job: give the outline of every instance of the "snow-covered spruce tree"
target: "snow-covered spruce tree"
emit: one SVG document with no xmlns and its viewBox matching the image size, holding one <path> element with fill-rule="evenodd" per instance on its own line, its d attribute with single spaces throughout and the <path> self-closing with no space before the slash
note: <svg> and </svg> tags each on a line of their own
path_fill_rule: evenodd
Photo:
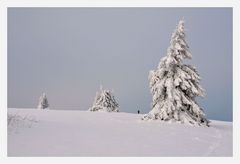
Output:
<svg viewBox="0 0 240 164">
<path fill-rule="evenodd" d="M 40 96 L 39 100 L 38 109 L 45 109 L 49 107 L 49 104 L 45 93 L 43 93 L 42 96 Z"/>
<path fill-rule="evenodd" d="M 185 39 L 184 20 L 180 20 L 175 31 L 173 32 L 168 50 L 166 56 L 162 58 L 157 69 L 150 71 L 149 75 L 150 85 L 150 89 L 153 96 L 152 109 L 149 113 L 143 116 L 143 120 L 154 119 L 159 119 L 165 121 L 173 122 L 188 123 L 194 125 L 200 125 L 208 126 L 209 122 L 205 116 L 203 109 L 199 107 L 197 103 L 195 98 L 199 96 L 204 97 L 204 91 L 200 85 L 200 77 L 195 67 L 183 63 L 183 59 L 191 59 L 192 57 Z"/>
<path fill-rule="evenodd" d="M 101 86 L 100 88 L 100 91 L 96 93 L 96 95 L 93 105 L 89 110 L 90 111 L 98 111 L 115 112 L 119 112 L 118 106 L 119 108 L 119 106 L 114 97 L 112 92 L 108 90 L 104 90 Z"/>
</svg>

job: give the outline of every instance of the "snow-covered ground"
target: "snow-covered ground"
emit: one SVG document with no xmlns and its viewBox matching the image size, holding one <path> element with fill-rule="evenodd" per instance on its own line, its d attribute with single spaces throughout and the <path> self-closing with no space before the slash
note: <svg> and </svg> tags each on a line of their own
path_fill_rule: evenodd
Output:
<svg viewBox="0 0 240 164">
<path fill-rule="evenodd" d="M 8 123 L 8 156 L 232 156 L 232 122 L 211 121 L 210 128 L 204 127 L 194 127 L 187 125 L 172 123 L 164 123 L 157 121 L 141 121 L 142 115 L 123 113 L 90 112 L 86 111 L 54 110 L 23 109 L 8 109 L 9 122 Z"/>
</svg>

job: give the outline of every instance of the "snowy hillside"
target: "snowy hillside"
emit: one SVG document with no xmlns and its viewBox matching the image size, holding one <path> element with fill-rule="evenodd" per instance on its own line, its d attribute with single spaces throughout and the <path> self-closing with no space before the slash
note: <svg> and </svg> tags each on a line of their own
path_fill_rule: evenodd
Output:
<svg viewBox="0 0 240 164">
<path fill-rule="evenodd" d="M 193 127 L 188 125 L 164 123 L 157 121 L 145 121 L 141 120 L 142 115 L 126 113 L 111 113 L 101 112 L 49 110 L 27 109 L 8 109 L 9 122 L 8 123 L 8 156 L 232 156 L 232 123 L 217 121 L 211 121 L 210 128 L 204 127 Z"/>
</svg>

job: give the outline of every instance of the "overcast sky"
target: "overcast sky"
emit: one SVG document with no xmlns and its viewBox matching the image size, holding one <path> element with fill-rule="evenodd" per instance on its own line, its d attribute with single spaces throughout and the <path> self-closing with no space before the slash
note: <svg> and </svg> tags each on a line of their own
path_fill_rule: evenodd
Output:
<svg viewBox="0 0 240 164">
<path fill-rule="evenodd" d="M 204 109 L 209 119 L 232 121 L 232 8 L 226 8 L 8 8 L 8 107 L 25 108 L 37 108 L 39 96 L 45 91 L 52 109 L 81 110 L 86 110 L 92 105 L 96 92 L 102 83 L 104 88 L 113 89 L 116 98 L 120 105 L 120 111 L 135 113 L 138 109 L 143 113 L 149 112 L 152 99 L 149 88 L 148 74 L 151 69 L 156 69 L 161 58 L 166 55 L 172 33 L 180 19 L 184 16 L 188 43 L 194 59 L 185 62 L 195 65 L 202 78 L 201 84 L 206 91 L 206 98 L 200 98 L 199 102 Z"/>
</svg>

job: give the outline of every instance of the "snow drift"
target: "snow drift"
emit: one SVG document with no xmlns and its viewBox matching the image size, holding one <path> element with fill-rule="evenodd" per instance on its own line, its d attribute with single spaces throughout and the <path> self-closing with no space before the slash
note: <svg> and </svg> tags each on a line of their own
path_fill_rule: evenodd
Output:
<svg viewBox="0 0 240 164">
<path fill-rule="evenodd" d="M 126 113 L 91 112 L 87 111 L 53 110 L 23 109 L 8 109 L 8 115 L 16 116 L 10 119 L 17 118 L 18 121 L 8 123 L 8 156 L 139 156 L 137 157 L 146 156 L 232 156 L 232 122 L 211 121 L 209 128 L 203 127 L 196 127 L 182 124 L 162 122 L 158 120 L 152 121 L 153 120 L 145 121 L 141 120 L 142 115 Z"/>
</svg>

